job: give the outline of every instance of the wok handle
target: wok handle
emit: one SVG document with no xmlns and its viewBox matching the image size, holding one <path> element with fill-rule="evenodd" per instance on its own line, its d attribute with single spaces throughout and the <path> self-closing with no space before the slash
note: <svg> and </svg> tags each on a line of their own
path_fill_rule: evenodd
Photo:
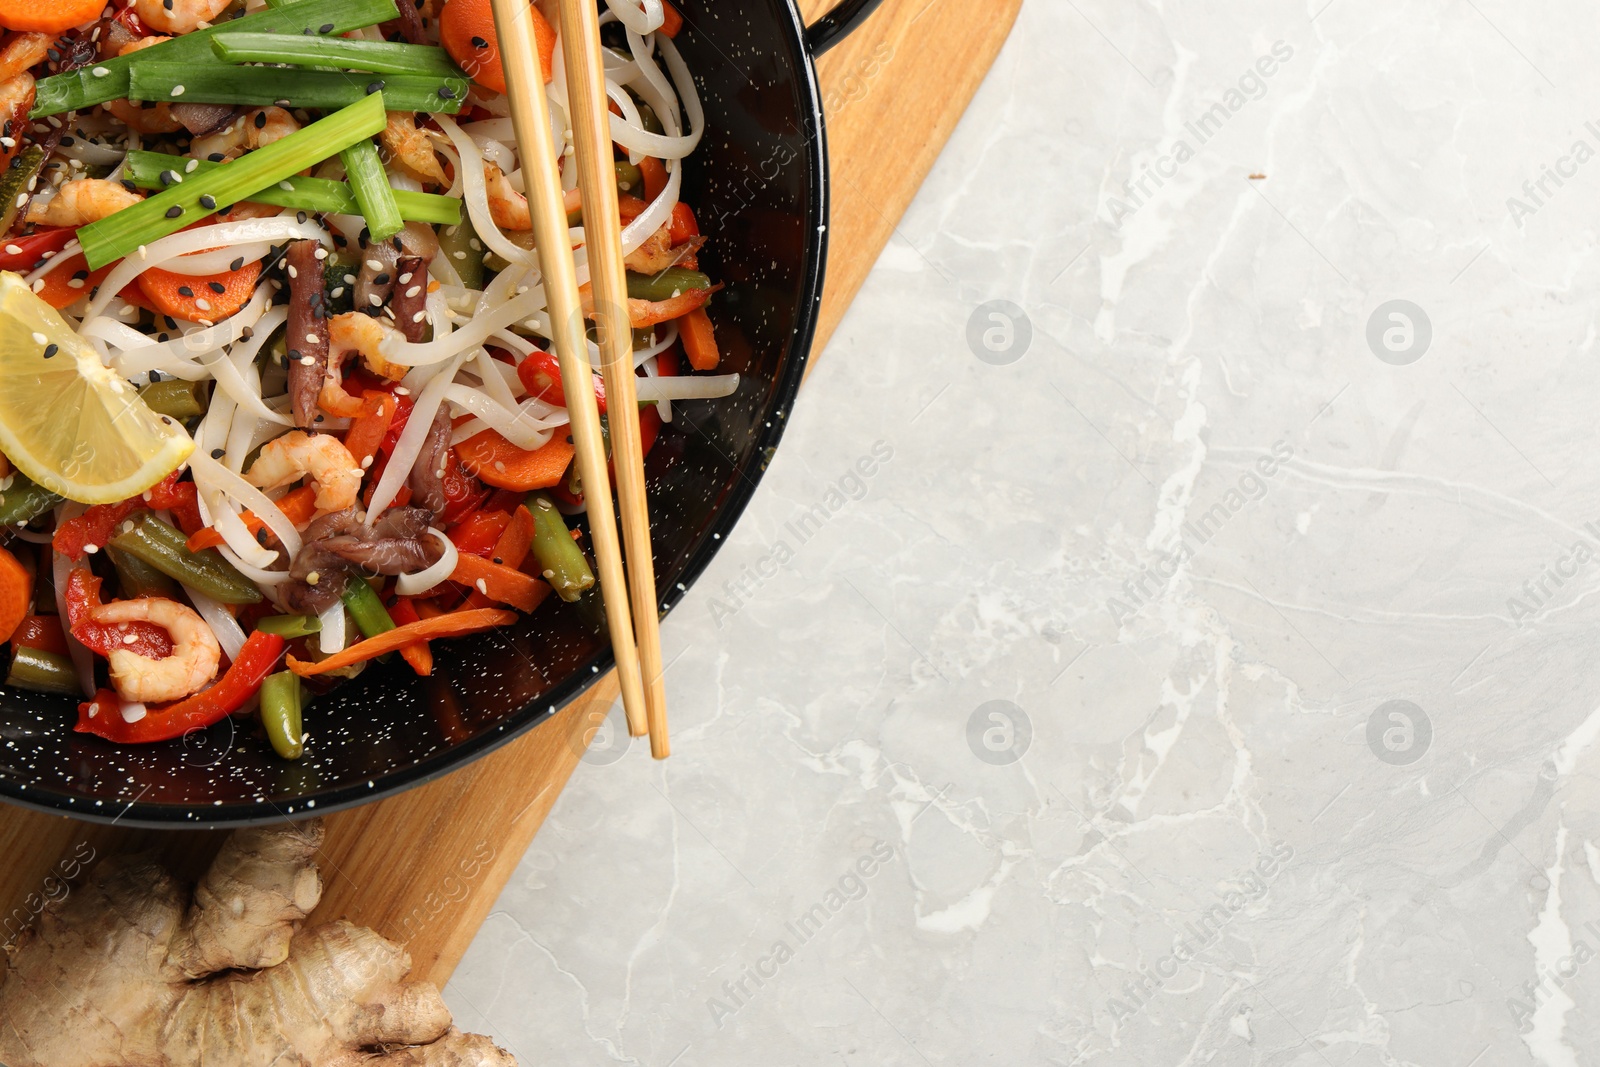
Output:
<svg viewBox="0 0 1600 1067">
<path fill-rule="evenodd" d="M 807 48 L 813 59 L 819 57 L 859 27 L 881 4 L 883 0 L 844 0 L 807 29 L 805 38 Z"/>
</svg>

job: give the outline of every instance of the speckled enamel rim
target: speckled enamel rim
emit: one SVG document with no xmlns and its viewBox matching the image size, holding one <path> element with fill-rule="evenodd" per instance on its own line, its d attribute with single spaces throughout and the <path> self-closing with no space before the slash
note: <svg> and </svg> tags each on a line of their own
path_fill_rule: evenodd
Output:
<svg viewBox="0 0 1600 1067">
<path fill-rule="evenodd" d="M 772 410 L 750 454 L 753 458 L 733 484 L 723 506 L 675 582 L 662 596 L 663 611 L 670 611 L 705 570 L 747 506 L 765 470 L 767 455 L 779 444 L 809 359 L 823 286 L 828 245 L 829 189 L 826 135 L 821 93 L 812 59 L 859 25 L 882 0 L 848 0 L 808 30 L 793 0 L 787 0 L 789 59 L 799 77 L 818 135 L 808 140 L 811 238 L 802 270 L 801 294 L 789 357 L 773 392 Z M 271 803 L 226 804 L 199 809 L 172 804 L 142 804 L 133 798 L 120 812 L 104 805 L 88 810 L 75 796 L 52 790 L 0 781 L 0 799 L 19 806 L 91 822 L 160 829 L 211 829 L 271 824 L 339 811 L 379 800 L 431 782 L 493 752 L 548 719 L 585 692 L 615 664 L 610 650 L 603 650 L 539 700 L 506 717 L 494 730 L 460 743 L 431 758 L 367 782 L 365 786 L 347 786 L 307 795 L 302 803 L 280 807 Z"/>
</svg>

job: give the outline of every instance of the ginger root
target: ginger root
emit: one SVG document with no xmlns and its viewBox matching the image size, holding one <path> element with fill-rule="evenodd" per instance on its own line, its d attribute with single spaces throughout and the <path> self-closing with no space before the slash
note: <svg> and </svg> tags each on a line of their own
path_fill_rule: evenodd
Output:
<svg viewBox="0 0 1600 1067">
<path fill-rule="evenodd" d="M 303 922 L 321 897 L 321 883 L 313 860 L 324 835 L 319 820 L 303 824 L 241 830 L 232 835 L 184 908 L 182 887 L 158 864 L 136 858 L 107 859 L 65 899 L 49 906 L 13 950 L 0 985 L 0 1063 L 14 1067 L 368 1067 L 517 1067 L 514 1059 L 486 1038 L 457 1031 L 435 986 L 406 980 L 411 961 L 404 949 L 369 930 L 341 921 L 302 931 Z"/>
</svg>

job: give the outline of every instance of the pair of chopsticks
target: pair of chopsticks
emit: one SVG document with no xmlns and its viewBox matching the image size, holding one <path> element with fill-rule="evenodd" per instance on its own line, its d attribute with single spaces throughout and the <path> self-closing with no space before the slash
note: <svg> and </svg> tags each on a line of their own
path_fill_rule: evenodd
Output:
<svg viewBox="0 0 1600 1067">
<path fill-rule="evenodd" d="M 618 539 L 582 311 L 544 82 L 538 63 L 529 0 L 492 0 L 514 129 L 520 146 L 535 240 L 551 318 L 551 335 L 560 365 L 580 475 L 589 504 L 588 513 L 608 623 L 630 734 L 650 737 L 652 755 L 660 760 L 669 754 L 657 602 L 646 495 L 618 199 L 598 15 L 594 0 L 559 0 L 560 29 L 568 86 L 570 119 L 585 220 L 585 247 L 592 280 L 626 563 Z"/>
</svg>

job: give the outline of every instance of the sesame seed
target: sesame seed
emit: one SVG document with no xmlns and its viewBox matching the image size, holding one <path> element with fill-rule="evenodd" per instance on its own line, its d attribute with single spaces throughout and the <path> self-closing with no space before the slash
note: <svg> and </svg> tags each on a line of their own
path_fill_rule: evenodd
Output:
<svg viewBox="0 0 1600 1067">
<path fill-rule="evenodd" d="M 97 66 L 92 69 L 91 73 L 96 77 L 104 77 L 110 75 L 110 70 L 103 66 Z"/>
<path fill-rule="evenodd" d="M 405 272 L 398 278 L 398 282 L 403 285 L 410 283 L 413 277 L 413 272 Z"/>
<path fill-rule="evenodd" d="M 199 199 L 200 206 L 208 210 L 214 210 L 218 206 L 215 198 L 210 194 L 202 194 Z"/>
<path fill-rule="evenodd" d="M 181 217 L 183 214 L 183 209 L 175 204 L 167 210 L 165 214 L 168 219 L 175 219 Z"/>
<path fill-rule="evenodd" d="M 98 552 L 98 546 L 90 545 L 85 545 L 85 553 L 93 554 Z"/>
<path fill-rule="evenodd" d="M 309 333 L 305 335 L 306 342 L 310 344 L 317 344 L 319 341 L 318 335 L 314 333 Z"/>
<path fill-rule="evenodd" d="M 300 358 L 300 363 L 305 366 L 313 366 L 316 362 L 314 357 L 308 355 Z"/>
<path fill-rule="evenodd" d="M 385 85 L 384 81 L 380 80 L 376 80 L 368 84 L 366 88 L 367 95 L 369 95 L 382 91 Z"/>
<path fill-rule="evenodd" d="M 220 295 L 226 293 L 226 287 L 220 283 L 213 281 L 208 283 L 208 288 L 212 290 L 215 293 Z"/>
<path fill-rule="evenodd" d="M 48 359 L 53 358 L 59 351 L 59 345 L 52 343 L 46 347 L 43 353 L 43 358 Z"/>
<path fill-rule="evenodd" d="M 199 167 L 199 160 L 195 159 L 190 159 L 185 166 L 185 173 L 192 173 Z"/>
<path fill-rule="evenodd" d="M 419 311 L 412 316 L 412 321 L 415 323 L 421 323 L 427 318 L 427 311 Z"/>
<path fill-rule="evenodd" d="M 400 386 L 395 389 L 396 395 L 404 396 L 410 394 L 410 390 L 406 387 Z"/>
<path fill-rule="evenodd" d="M 475 581 L 474 585 L 481 594 L 487 595 L 487 588 L 485 579 L 480 578 Z"/>
<path fill-rule="evenodd" d="M 181 85 L 176 85 L 171 91 L 170 95 L 174 98 L 182 96 L 185 91 L 185 86 Z"/>
<path fill-rule="evenodd" d="M 330 295 L 333 299 L 337 299 L 343 296 L 346 290 L 344 286 L 339 286 L 331 291 Z"/>
<path fill-rule="evenodd" d="M 320 580 L 320 576 L 319 572 L 313 571 L 306 575 L 305 581 L 309 585 L 314 586 L 318 584 Z"/>
<path fill-rule="evenodd" d="M 44 345 L 48 343 L 48 337 L 40 332 L 33 332 L 31 336 L 35 343 L 40 345 Z"/>
<path fill-rule="evenodd" d="M 178 289 L 178 294 L 186 298 L 192 298 L 194 295 L 193 289 L 188 286 L 180 286 Z"/>
<path fill-rule="evenodd" d="M 230 265 L 230 271 L 236 271 L 241 270 L 245 262 L 243 257 L 237 257 Z"/>
<path fill-rule="evenodd" d="M 325 260 L 328 258 L 329 254 L 328 250 L 319 246 L 314 251 L 314 257 L 319 260 Z"/>
<path fill-rule="evenodd" d="M 287 267 L 288 276 L 292 279 L 298 279 L 298 272 L 296 267 L 292 264 Z"/>
<path fill-rule="evenodd" d="M 421 290 L 421 285 L 413 286 L 407 290 L 405 294 L 407 298 L 414 298 L 420 294 Z"/>
<path fill-rule="evenodd" d="M 376 308 L 382 306 L 383 302 L 382 298 L 377 294 L 369 294 L 369 303 Z"/>
<path fill-rule="evenodd" d="M 213 448 L 210 454 L 213 459 L 220 460 L 225 456 L 225 449 L 221 448 Z"/>
<path fill-rule="evenodd" d="M 207 311 L 211 309 L 211 305 L 205 298 L 196 298 L 195 304 L 198 309 L 203 311 Z"/>
<path fill-rule="evenodd" d="M 10 255 L 20 255 L 23 250 L 21 247 L 13 243 L 5 246 L 5 252 Z"/>
</svg>

